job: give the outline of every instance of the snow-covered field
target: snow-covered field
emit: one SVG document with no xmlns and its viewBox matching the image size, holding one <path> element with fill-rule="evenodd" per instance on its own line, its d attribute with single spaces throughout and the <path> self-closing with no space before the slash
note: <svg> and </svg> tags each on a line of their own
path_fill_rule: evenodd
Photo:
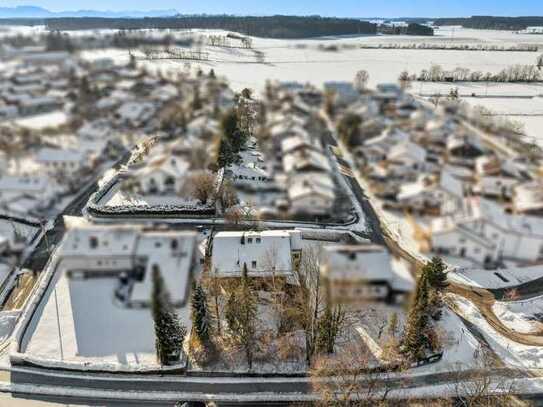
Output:
<svg viewBox="0 0 543 407">
<path fill-rule="evenodd" d="M 492 349 L 507 366 L 514 367 L 539 369 L 543 367 L 543 347 L 520 344 L 502 336 L 491 327 L 474 304 L 465 298 L 453 295 L 456 304 L 462 316 L 477 326 Z"/>
<path fill-rule="evenodd" d="M 543 53 L 543 35 L 525 35 L 502 31 L 465 29 L 458 27 L 444 27 L 437 30 L 435 37 L 399 36 L 380 35 L 376 36 L 326 37 L 315 39 L 293 40 L 253 38 L 253 49 L 264 53 L 264 63 L 259 63 L 253 50 L 233 48 L 203 47 L 203 51 L 209 53 L 209 61 L 198 62 L 194 61 L 166 60 L 145 61 L 144 65 L 151 69 L 176 72 L 190 65 L 191 69 L 201 68 L 207 71 L 211 69 L 228 78 L 233 88 L 238 91 L 246 87 L 252 88 L 259 92 L 263 90 L 267 80 L 272 80 L 308 82 L 319 86 L 328 81 L 351 81 L 358 70 L 364 69 L 370 74 L 369 85 L 374 86 L 379 83 L 396 82 L 400 73 L 405 70 L 415 74 L 435 64 L 440 64 L 446 71 L 461 67 L 473 70 L 497 72 L 513 64 L 534 64 L 540 52 L 508 52 L 399 49 L 359 49 L 360 44 L 420 43 L 457 44 L 483 44 L 508 46 L 525 44 L 538 45 Z M 507 84 L 449 84 L 415 84 L 411 92 L 424 94 L 435 91 L 447 94 L 451 87 L 459 87 L 461 94 L 478 94 L 478 98 L 466 97 L 466 101 L 473 105 L 482 105 L 502 114 L 514 114 L 513 119 L 526 123 L 525 127 L 529 136 L 543 140 L 538 126 L 543 123 L 543 116 L 515 116 L 520 114 L 543 112 L 543 98 L 528 99 L 482 98 L 488 95 L 529 95 L 534 96 L 543 94 L 543 87 L 539 85 Z M 85 57 L 91 59 L 110 57 L 120 61 L 128 61 L 128 51 L 114 50 L 84 52 Z M 213 34 L 227 34 L 222 31 L 192 31 L 195 36 Z M 336 46 L 338 51 L 323 51 L 328 46 Z"/>
<path fill-rule="evenodd" d="M 522 333 L 532 333 L 541 332 L 543 328 L 543 297 L 536 297 L 531 299 L 522 301 L 502 302 L 497 302 L 494 304 L 493 309 L 496 314 L 504 324 L 514 331 Z"/>
</svg>

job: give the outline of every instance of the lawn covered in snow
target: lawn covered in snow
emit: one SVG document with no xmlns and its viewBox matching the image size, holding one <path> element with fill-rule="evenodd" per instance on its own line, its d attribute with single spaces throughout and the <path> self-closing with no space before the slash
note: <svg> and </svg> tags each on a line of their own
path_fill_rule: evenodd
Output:
<svg viewBox="0 0 543 407">
<path fill-rule="evenodd" d="M 541 296 L 522 301 L 496 302 L 493 306 L 493 310 L 501 321 L 508 327 L 513 330 L 520 333 L 539 333 L 543 331 L 543 298 Z"/>
</svg>

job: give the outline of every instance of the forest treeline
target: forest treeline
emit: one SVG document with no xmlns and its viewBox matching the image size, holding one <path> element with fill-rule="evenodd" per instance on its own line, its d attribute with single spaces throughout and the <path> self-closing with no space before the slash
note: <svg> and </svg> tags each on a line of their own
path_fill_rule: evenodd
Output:
<svg viewBox="0 0 543 407">
<path fill-rule="evenodd" d="M 441 26 L 460 25 L 466 28 L 483 29 L 510 30 L 516 31 L 525 29 L 530 26 L 543 26 L 543 16 L 510 17 L 482 16 L 474 16 L 467 18 L 438 18 L 434 20 L 434 25 Z"/>
<path fill-rule="evenodd" d="M 316 16 L 279 16 L 246 17 L 226 15 L 222 16 L 181 16 L 168 18 L 57 18 L 44 20 L 50 30 L 61 30 L 126 29 L 219 29 L 238 32 L 250 36 L 273 38 L 301 38 L 336 35 L 369 34 L 376 34 L 376 25 L 368 22 L 355 19 L 341 18 L 328 18 Z"/>
</svg>

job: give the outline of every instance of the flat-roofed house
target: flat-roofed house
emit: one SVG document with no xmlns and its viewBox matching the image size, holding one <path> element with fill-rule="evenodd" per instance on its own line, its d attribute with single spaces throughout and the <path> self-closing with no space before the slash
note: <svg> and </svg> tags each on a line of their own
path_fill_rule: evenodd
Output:
<svg viewBox="0 0 543 407">
<path fill-rule="evenodd" d="M 111 295 L 130 307 L 149 307 L 151 300 L 153 270 L 159 270 L 169 291 L 172 304 L 176 307 L 182 307 L 187 304 L 196 256 L 196 233 L 189 231 L 149 231 L 139 227 L 122 225 L 108 226 L 98 226 L 89 224 L 79 219 L 65 218 L 68 230 L 59 251 L 59 255 L 70 278 L 86 279 L 97 278 L 111 278 L 119 280 L 118 289 Z"/>
</svg>

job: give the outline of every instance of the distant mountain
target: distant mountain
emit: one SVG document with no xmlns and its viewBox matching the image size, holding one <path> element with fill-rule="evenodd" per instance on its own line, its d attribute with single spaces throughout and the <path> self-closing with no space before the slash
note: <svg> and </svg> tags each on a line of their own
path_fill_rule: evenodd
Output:
<svg viewBox="0 0 543 407">
<path fill-rule="evenodd" d="M 90 17 L 113 18 L 132 18 L 155 17 L 164 17 L 177 15 L 179 13 L 175 9 L 159 10 L 139 11 L 135 10 L 119 11 L 82 10 L 73 11 L 53 12 L 41 7 L 33 6 L 4 7 L 0 7 L 0 18 L 7 18 L 11 19 L 16 18 L 51 18 L 74 17 Z"/>
</svg>

